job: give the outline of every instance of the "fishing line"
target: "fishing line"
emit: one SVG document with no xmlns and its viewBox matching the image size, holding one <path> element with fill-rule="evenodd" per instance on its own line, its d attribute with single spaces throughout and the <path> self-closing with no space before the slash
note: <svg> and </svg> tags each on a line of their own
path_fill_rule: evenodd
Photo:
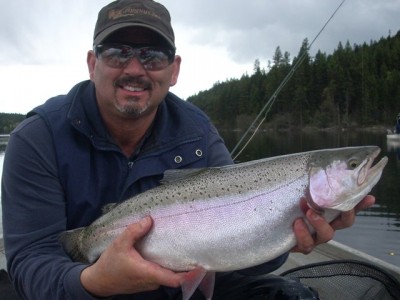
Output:
<svg viewBox="0 0 400 300">
<path fill-rule="evenodd" d="M 309 51 L 314 43 L 325 29 L 330 22 L 344 3 L 347 0 L 343 0 L 325 23 L 321 29 L 314 38 L 307 48 L 292 67 L 289 72 L 269 99 L 260 112 L 238 142 L 230 154 L 233 156 L 236 151 L 253 128 L 254 128 L 253 133 L 244 145 L 240 150 L 233 158 L 233 160 L 236 160 L 238 156 L 242 153 L 258 131 L 260 127 L 265 120 L 267 115 L 275 101 L 278 95 L 287 83 L 304 60 Z M 261 116 L 263 118 L 260 120 Z M 257 127 L 255 125 L 258 123 Z"/>
</svg>

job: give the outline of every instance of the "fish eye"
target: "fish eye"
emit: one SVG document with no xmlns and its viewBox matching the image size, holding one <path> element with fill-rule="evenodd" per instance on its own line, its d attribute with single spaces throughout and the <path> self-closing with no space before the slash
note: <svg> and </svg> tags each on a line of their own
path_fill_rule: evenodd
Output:
<svg viewBox="0 0 400 300">
<path fill-rule="evenodd" d="M 359 161 L 354 159 L 353 159 L 349 161 L 348 166 L 352 169 L 356 169 L 359 165 Z"/>
</svg>

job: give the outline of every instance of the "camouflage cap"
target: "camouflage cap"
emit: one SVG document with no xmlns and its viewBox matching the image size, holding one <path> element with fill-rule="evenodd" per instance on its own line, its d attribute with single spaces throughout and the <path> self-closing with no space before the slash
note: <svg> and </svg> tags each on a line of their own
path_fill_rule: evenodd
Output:
<svg viewBox="0 0 400 300">
<path fill-rule="evenodd" d="M 175 50 L 174 37 L 174 33 L 171 24 L 171 18 L 167 9 L 159 3 L 151 0 L 117 0 L 104 7 L 100 10 L 95 28 L 93 45 L 98 45 L 111 34 L 122 28 L 133 26 L 145 27 L 156 32 L 167 41 L 170 46 Z"/>
</svg>

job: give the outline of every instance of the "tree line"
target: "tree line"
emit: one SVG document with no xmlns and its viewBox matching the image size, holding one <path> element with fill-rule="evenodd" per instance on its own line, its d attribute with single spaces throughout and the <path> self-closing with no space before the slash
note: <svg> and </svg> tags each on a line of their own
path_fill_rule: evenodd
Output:
<svg viewBox="0 0 400 300">
<path fill-rule="evenodd" d="M 8 134 L 23 120 L 24 120 L 26 116 L 22 114 L 10 113 L 0 113 L 0 134 Z"/>
<path fill-rule="evenodd" d="M 340 42 L 332 54 L 327 54 L 318 50 L 313 58 L 309 52 L 309 42 L 305 38 L 298 54 L 292 61 L 288 52 L 283 53 L 278 45 L 272 60 L 268 64 L 267 69 L 261 68 L 259 59 L 255 59 L 253 75 L 244 74 L 240 79 L 231 79 L 224 82 L 218 82 L 210 89 L 191 96 L 187 100 L 204 110 L 219 128 L 242 128 L 247 127 L 274 93 L 278 87 L 299 59 L 304 59 L 294 73 L 292 77 L 280 92 L 267 116 L 267 126 L 277 129 L 300 128 L 307 126 L 313 126 L 321 128 L 334 127 L 343 128 L 376 125 L 390 125 L 394 124 L 396 116 L 400 111 L 400 31 L 394 36 L 389 35 L 385 38 L 367 43 L 351 45 L 349 41 L 344 45 Z"/>
</svg>

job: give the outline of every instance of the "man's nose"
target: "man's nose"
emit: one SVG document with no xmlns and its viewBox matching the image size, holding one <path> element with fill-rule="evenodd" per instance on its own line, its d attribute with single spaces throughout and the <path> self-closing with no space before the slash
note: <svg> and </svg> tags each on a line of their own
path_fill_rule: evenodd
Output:
<svg viewBox="0 0 400 300">
<path fill-rule="evenodd" d="M 125 65 L 124 72 L 126 73 L 138 75 L 142 75 L 147 71 L 137 57 L 132 57 L 134 58 L 131 58 L 126 66 Z"/>
</svg>

